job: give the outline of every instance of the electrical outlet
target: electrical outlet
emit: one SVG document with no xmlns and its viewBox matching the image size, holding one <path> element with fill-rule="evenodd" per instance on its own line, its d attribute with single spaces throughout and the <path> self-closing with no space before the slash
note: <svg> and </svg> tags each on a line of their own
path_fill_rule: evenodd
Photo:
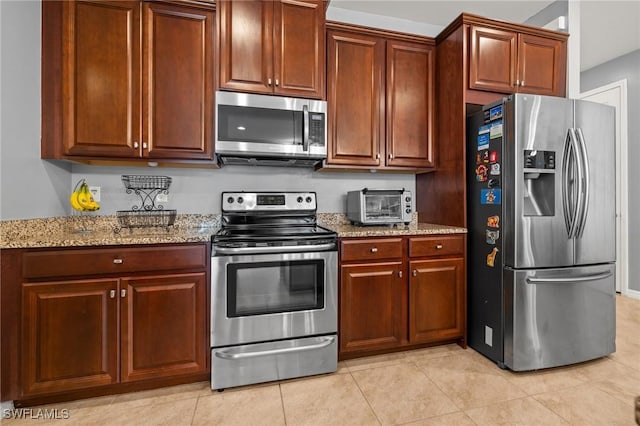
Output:
<svg viewBox="0 0 640 426">
<path fill-rule="evenodd" d="M 156 194 L 156 202 L 164 202 L 164 203 L 168 202 L 168 194 L 166 193 L 161 193 L 163 192 Z"/>
<path fill-rule="evenodd" d="M 94 199 L 94 201 L 99 202 L 101 201 L 101 187 L 97 186 L 90 186 L 89 189 L 89 191 L 92 195 Z"/>
</svg>

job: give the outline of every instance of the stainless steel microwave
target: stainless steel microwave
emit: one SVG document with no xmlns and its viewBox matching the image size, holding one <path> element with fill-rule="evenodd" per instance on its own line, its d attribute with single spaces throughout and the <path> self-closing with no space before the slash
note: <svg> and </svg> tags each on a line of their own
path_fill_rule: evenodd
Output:
<svg viewBox="0 0 640 426">
<path fill-rule="evenodd" d="M 386 225 L 403 223 L 408 225 L 412 219 L 412 199 L 411 192 L 403 189 L 397 190 L 364 189 L 357 191 L 349 191 L 347 194 L 347 217 L 353 223 L 359 225 Z"/>
<path fill-rule="evenodd" d="M 297 98 L 217 91 L 216 98 L 215 130 L 216 138 L 215 145 L 216 153 L 223 164 L 243 164 L 312 166 L 326 158 L 327 153 L 326 132 L 326 121 L 327 105 L 326 101 Z"/>
</svg>

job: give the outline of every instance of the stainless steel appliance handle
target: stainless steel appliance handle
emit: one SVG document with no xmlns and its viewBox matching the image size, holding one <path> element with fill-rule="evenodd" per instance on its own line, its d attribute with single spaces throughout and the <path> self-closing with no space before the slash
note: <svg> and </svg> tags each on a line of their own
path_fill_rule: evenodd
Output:
<svg viewBox="0 0 640 426">
<path fill-rule="evenodd" d="M 525 281 L 529 284 L 561 283 L 582 282 L 593 281 L 600 280 L 609 277 L 614 274 L 610 271 L 601 273 L 586 275 L 579 276 L 575 277 L 561 278 L 539 278 L 527 277 Z"/>
<path fill-rule="evenodd" d="M 275 253 L 298 252 L 312 252 L 329 250 L 337 248 L 335 243 L 325 243 L 323 244 L 292 246 L 278 246 L 256 247 L 214 247 L 214 252 L 217 254 L 262 254 Z"/>
<path fill-rule="evenodd" d="M 305 152 L 309 150 L 309 130 L 310 132 L 309 113 L 308 106 L 304 104 L 303 109 L 303 151 L 306 151 Z"/>
<path fill-rule="evenodd" d="M 562 188 L 563 211 L 568 237 L 572 237 L 573 222 L 575 221 L 573 215 L 574 210 L 571 205 L 572 195 L 570 188 L 570 181 L 569 174 L 572 163 L 570 160 L 573 155 L 572 130 L 574 129 L 568 129 L 567 135 L 563 152 L 562 174 L 563 172 Z"/>
<path fill-rule="evenodd" d="M 569 232 L 569 238 L 575 238 L 577 234 L 578 224 L 583 202 L 584 195 L 583 180 L 582 178 L 584 174 L 583 169 L 583 165 L 579 157 L 580 149 L 575 129 L 571 128 L 570 127 L 569 132 L 572 148 L 573 155 L 572 156 L 577 172 L 577 200 L 572 212 L 574 212 L 571 223 L 571 228 Z"/>
<path fill-rule="evenodd" d="M 294 352 L 298 352 L 324 348 L 334 343 L 336 336 L 331 336 L 329 337 L 325 337 L 322 342 L 304 346 L 293 347 L 251 352 L 236 352 L 232 349 L 223 350 L 219 351 L 215 351 L 215 356 L 219 358 L 233 360 L 243 359 L 274 355 Z"/>
<path fill-rule="evenodd" d="M 590 191 L 589 190 L 590 185 L 589 174 L 589 164 L 584 136 L 581 128 L 577 128 L 576 133 L 580 148 L 580 160 L 582 164 L 582 169 L 583 175 L 581 178 L 583 194 L 581 210 L 580 216 L 577 216 L 577 222 L 576 237 L 581 237 L 583 233 L 588 211 Z"/>
</svg>

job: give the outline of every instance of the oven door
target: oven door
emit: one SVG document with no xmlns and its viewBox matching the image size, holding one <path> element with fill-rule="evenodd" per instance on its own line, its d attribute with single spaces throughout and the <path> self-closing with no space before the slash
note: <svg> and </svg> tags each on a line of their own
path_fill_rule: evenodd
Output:
<svg viewBox="0 0 640 426">
<path fill-rule="evenodd" d="M 260 342 L 333 333 L 337 333 L 337 251 L 289 253 L 221 255 L 212 257 L 211 347 Z"/>
</svg>

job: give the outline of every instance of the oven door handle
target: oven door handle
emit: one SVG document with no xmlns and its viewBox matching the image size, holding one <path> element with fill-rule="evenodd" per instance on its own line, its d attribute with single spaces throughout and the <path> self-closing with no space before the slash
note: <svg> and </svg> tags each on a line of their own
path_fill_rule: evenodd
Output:
<svg viewBox="0 0 640 426">
<path fill-rule="evenodd" d="M 278 246 L 256 247 L 214 247 L 215 254 L 233 255 L 240 254 L 258 254 L 279 253 L 302 252 L 311 252 L 332 250 L 336 248 L 336 243 L 324 243 L 324 244 L 293 246 Z"/>
<path fill-rule="evenodd" d="M 267 350 L 251 352 L 238 352 L 237 349 L 230 349 L 215 351 L 215 356 L 219 358 L 230 360 L 235 360 L 282 354 L 294 352 L 298 352 L 319 349 L 329 346 L 335 342 L 336 337 L 333 336 L 322 338 L 322 342 L 309 345 Z"/>
</svg>

